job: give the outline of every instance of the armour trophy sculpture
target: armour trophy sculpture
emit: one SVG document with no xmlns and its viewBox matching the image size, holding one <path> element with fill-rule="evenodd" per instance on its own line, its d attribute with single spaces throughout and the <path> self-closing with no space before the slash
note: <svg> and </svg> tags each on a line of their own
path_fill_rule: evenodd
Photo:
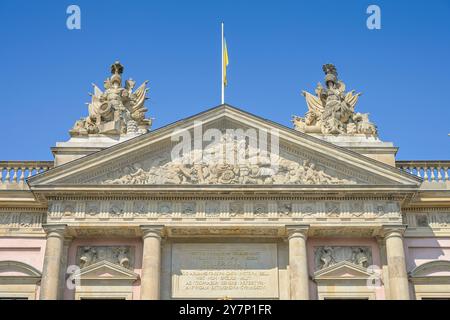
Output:
<svg viewBox="0 0 450 320">
<path fill-rule="evenodd" d="M 375 125 L 369 121 L 368 114 L 358 113 L 354 113 L 355 106 L 361 93 L 355 93 L 354 90 L 346 92 L 346 87 L 344 83 L 338 79 L 338 74 L 334 65 L 330 64 L 326 64 L 322 67 L 325 74 L 325 89 L 319 82 L 315 90 L 316 96 L 305 91 L 302 91 L 303 96 L 305 97 L 308 109 L 304 117 L 293 116 L 293 121 L 295 129 L 302 132 L 322 134 L 346 134 L 351 135 L 360 134 L 370 136 L 377 136 L 377 129 Z"/>
<path fill-rule="evenodd" d="M 148 89 L 146 86 L 149 81 L 146 81 L 138 88 L 133 92 L 136 82 L 131 79 L 125 81 L 125 87 L 122 87 L 122 75 L 124 68 L 117 60 L 111 67 L 111 72 L 112 76 L 104 81 L 104 92 L 93 83 L 94 93 L 91 94 L 92 99 L 88 106 L 89 115 L 85 118 L 78 120 L 70 131 L 70 136 L 84 136 L 94 134 L 114 135 L 135 134 L 142 134 L 148 132 L 151 125 L 151 119 L 146 119 L 145 114 L 148 110 L 144 105 Z"/>
</svg>

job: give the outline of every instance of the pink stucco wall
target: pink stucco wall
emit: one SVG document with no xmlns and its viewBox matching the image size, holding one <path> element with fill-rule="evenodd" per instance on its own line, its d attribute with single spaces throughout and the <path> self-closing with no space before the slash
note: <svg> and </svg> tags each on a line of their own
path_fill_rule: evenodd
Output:
<svg viewBox="0 0 450 320">
<path fill-rule="evenodd" d="M 406 238 L 404 243 L 405 245 L 405 253 L 407 264 L 407 268 L 408 272 L 412 270 L 416 267 L 427 262 L 438 260 L 450 260 L 450 238 Z"/>
<path fill-rule="evenodd" d="M 8 260 L 17 261 L 30 265 L 38 270 L 42 272 L 45 249 L 45 245 L 46 241 L 45 238 L 0 238 L 0 261 Z"/>
<path fill-rule="evenodd" d="M 313 275 L 315 268 L 314 263 L 314 248 L 321 246 L 366 246 L 371 247 L 372 253 L 373 265 L 378 265 L 381 269 L 381 262 L 379 248 L 378 244 L 375 239 L 359 238 L 309 238 L 307 242 L 308 266 L 309 271 L 310 275 Z M 311 299 L 317 299 L 317 288 L 316 284 L 312 281 L 310 281 L 310 287 L 309 285 Z M 382 285 L 376 289 L 376 299 L 381 300 L 385 299 L 385 295 L 384 286 Z"/>
<path fill-rule="evenodd" d="M 7 238 L 0 238 L 0 261 L 16 261 L 24 263 L 30 265 L 42 273 L 46 241 L 45 237 L 39 238 L 16 238 L 18 237 L 11 238 L 5 237 Z M 36 290 L 36 296 L 39 297 L 40 291 L 39 285 Z"/>
<path fill-rule="evenodd" d="M 75 239 L 69 247 L 68 256 L 68 265 L 76 265 L 78 264 L 76 260 L 77 248 L 81 246 L 130 246 L 134 247 L 134 272 L 141 276 L 142 262 L 142 239 Z M 137 280 L 133 285 L 133 300 L 139 300 L 140 296 L 140 280 Z M 64 300 L 74 300 L 74 290 L 70 290 L 66 287 L 64 294 Z"/>
</svg>

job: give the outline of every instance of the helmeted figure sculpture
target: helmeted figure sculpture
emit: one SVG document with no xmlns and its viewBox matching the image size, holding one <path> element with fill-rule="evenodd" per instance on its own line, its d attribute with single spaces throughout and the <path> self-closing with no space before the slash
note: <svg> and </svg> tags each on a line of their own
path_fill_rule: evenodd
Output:
<svg viewBox="0 0 450 320">
<path fill-rule="evenodd" d="M 120 135 L 127 134 L 142 134 L 148 132 L 151 125 L 151 120 L 144 117 L 147 109 L 144 105 L 146 98 L 146 94 L 148 90 L 146 86 L 148 82 L 146 81 L 137 89 L 133 92 L 136 82 L 131 79 L 125 81 L 125 87 L 122 87 L 122 75 L 124 68 L 117 60 L 111 67 L 111 72 L 112 76 L 104 81 L 104 92 L 93 83 L 94 93 L 90 94 L 93 100 L 88 105 L 89 115 L 85 118 L 78 120 L 70 131 L 71 136 L 83 136 L 93 134 Z"/>
<path fill-rule="evenodd" d="M 319 82 L 315 90 L 315 96 L 305 91 L 302 92 L 307 102 L 308 110 L 304 117 L 293 116 L 293 120 L 295 129 L 303 132 L 323 134 L 362 134 L 370 136 L 377 136 L 377 131 L 376 126 L 369 121 L 368 114 L 355 113 L 354 109 L 360 95 L 360 93 L 354 94 L 354 91 L 346 92 L 346 88 L 344 83 L 338 79 L 337 71 L 334 65 L 330 64 L 326 64 L 322 67 L 325 74 L 325 88 Z"/>
</svg>

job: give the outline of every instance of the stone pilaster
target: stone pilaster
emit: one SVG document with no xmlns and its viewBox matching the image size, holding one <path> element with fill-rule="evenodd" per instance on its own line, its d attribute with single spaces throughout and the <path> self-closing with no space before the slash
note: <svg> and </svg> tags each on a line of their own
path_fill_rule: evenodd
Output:
<svg viewBox="0 0 450 320">
<path fill-rule="evenodd" d="M 55 300 L 59 298 L 59 283 L 61 275 L 61 265 L 64 248 L 65 233 L 67 225 L 42 225 L 47 234 L 47 238 L 44 259 L 43 269 L 41 282 L 40 297 L 41 300 Z"/>
<path fill-rule="evenodd" d="M 289 262 L 290 284 L 290 295 L 292 300 L 309 300 L 309 280 L 307 256 L 306 242 L 309 226 L 305 225 L 292 225 L 290 226 L 286 226 L 286 230 L 288 235 L 289 249 Z"/>
<path fill-rule="evenodd" d="M 385 225 L 382 231 L 386 248 L 386 256 L 388 267 L 389 289 L 390 293 L 389 298 L 393 300 L 410 300 L 408 277 L 407 274 L 403 240 L 403 236 L 406 226 L 402 225 Z"/>
<path fill-rule="evenodd" d="M 163 225 L 146 225 L 141 227 L 143 234 L 143 247 L 142 264 L 141 287 L 141 300 L 156 300 L 160 299 L 161 263 L 161 236 L 163 229 Z"/>
</svg>

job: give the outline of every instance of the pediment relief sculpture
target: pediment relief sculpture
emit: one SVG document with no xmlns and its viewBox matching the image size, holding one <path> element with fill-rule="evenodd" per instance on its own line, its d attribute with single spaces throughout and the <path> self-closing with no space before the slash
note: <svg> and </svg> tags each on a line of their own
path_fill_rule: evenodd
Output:
<svg viewBox="0 0 450 320">
<path fill-rule="evenodd" d="M 263 163 L 243 165 L 221 163 L 209 164 L 202 163 L 194 164 L 185 164 L 181 162 L 169 162 L 161 166 L 144 169 L 142 164 L 138 163 L 126 167 L 117 174 L 117 178 L 105 180 L 102 184 L 193 184 L 263 184 L 267 185 L 276 184 L 299 185 L 311 185 L 356 184 L 356 181 L 348 179 L 342 179 L 334 177 L 317 168 L 315 164 L 305 159 L 302 164 L 288 160 L 283 160 L 277 168 L 272 167 Z"/>
<path fill-rule="evenodd" d="M 149 155 L 147 159 L 132 163 L 118 170 L 112 170 L 104 176 L 92 179 L 87 183 L 134 185 L 170 184 L 229 185 L 233 184 L 248 185 L 321 185 L 354 184 L 358 183 L 355 179 L 341 176 L 332 169 L 318 166 L 314 161 L 286 153 L 279 156 L 278 153 L 263 152 L 259 149 L 248 146 L 243 147 L 243 142 L 238 139 L 232 140 L 226 138 L 219 144 L 214 146 L 215 150 L 219 149 L 224 152 L 215 153 L 209 149 L 201 150 L 193 150 L 174 158 L 169 151 L 160 152 L 156 155 Z M 228 156 L 227 150 L 231 150 L 232 156 Z M 238 154 L 243 152 L 242 160 Z"/>
<path fill-rule="evenodd" d="M 304 91 L 302 93 L 305 97 L 308 109 L 304 117 L 294 116 L 293 121 L 295 129 L 302 132 L 324 134 L 346 134 L 350 135 L 361 134 L 369 136 L 377 136 L 377 127 L 369 121 L 368 114 L 355 112 L 355 107 L 361 93 L 355 94 L 353 90 L 348 92 L 344 83 L 338 79 L 338 74 L 335 66 L 331 64 L 327 64 L 322 67 L 325 74 L 325 87 L 318 83 L 314 95 Z"/>
<path fill-rule="evenodd" d="M 131 79 L 125 80 L 125 86 L 122 88 L 122 75 L 124 68 L 117 60 L 111 67 L 111 72 L 112 76 L 104 81 L 105 92 L 93 83 L 94 93 L 90 94 L 92 99 L 88 106 L 89 115 L 77 121 L 74 126 L 69 132 L 71 136 L 85 136 L 93 134 L 119 135 L 128 134 L 141 134 L 146 133 L 151 125 L 151 119 L 146 119 L 145 116 L 147 109 L 144 105 L 148 89 L 146 87 L 147 81 L 133 92 L 136 82 Z"/>
<path fill-rule="evenodd" d="M 323 246 L 321 247 L 316 247 L 314 252 L 315 262 L 315 270 L 317 271 L 326 268 L 343 261 L 346 261 L 358 266 L 365 268 L 369 267 L 372 263 L 372 253 L 370 247 L 362 247 L 340 246 Z"/>
<path fill-rule="evenodd" d="M 79 267 L 82 269 L 100 261 L 108 261 L 112 263 L 116 264 L 128 269 L 132 269 L 134 264 L 134 251 L 132 247 L 126 246 L 84 246 L 78 248 L 77 253 L 77 259 Z"/>
</svg>

